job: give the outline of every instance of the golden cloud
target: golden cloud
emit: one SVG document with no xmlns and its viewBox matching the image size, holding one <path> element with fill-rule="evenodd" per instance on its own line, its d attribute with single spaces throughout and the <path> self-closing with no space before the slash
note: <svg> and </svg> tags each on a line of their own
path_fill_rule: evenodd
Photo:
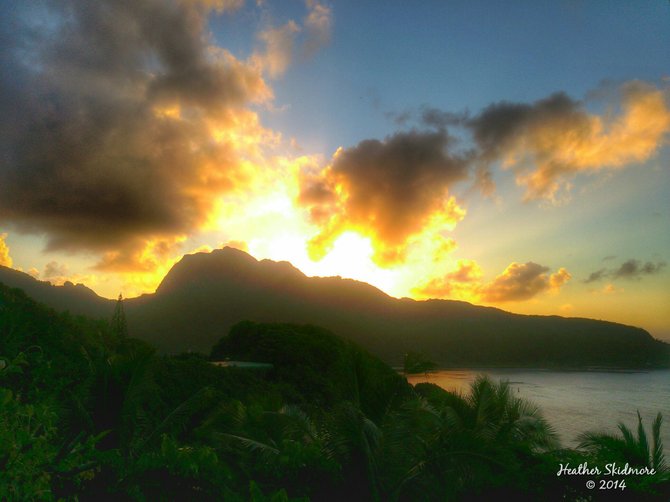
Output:
<svg viewBox="0 0 670 502">
<path fill-rule="evenodd" d="M 420 297 L 439 298 L 455 298 L 462 299 L 471 298 L 476 295 L 483 274 L 479 265 L 474 260 L 464 259 L 456 261 L 456 268 L 442 276 L 433 278 L 427 282 L 413 289 L 412 292 Z"/>
<path fill-rule="evenodd" d="M 528 262 L 524 264 L 514 262 L 507 267 L 502 274 L 498 276 L 490 283 L 481 287 L 479 293 L 483 301 L 495 303 L 527 300 L 543 292 L 550 291 L 558 291 L 572 276 L 563 268 L 552 274 L 548 274 L 550 268 L 533 262 Z"/>
<path fill-rule="evenodd" d="M 10 256 L 9 252 L 9 248 L 4 240 L 7 238 L 7 233 L 0 233 L 0 266 L 11 267 L 13 262 Z"/>
<path fill-rule="evenodd" d="M 451 139 L 444 131 L 432 132 L 400 132 L 383 140 L 366 140 L 349 149 L 338 149 L 329 166 L 320 172 L 307 171 L 301 178 L 302 189 L 298 202 L 309 209 L 313 221 L 321 230 L 309 243 L 312 259 L 319 259 L 328 253 L 336 239 L 346 231 L 353 231 L 371 239 L 374 251 L 373 259 L 378 265 L 387 266 L 399 263 L 405 259 L 408 246 L 429 229 L 433 231 L 451 228 L 464 217 L 465 212 L 449 194 L 450 186 L 467 176 L 467 159 L 452 155 L 447 151 Z"/>
<path fill-rule="evenodd" d="M 650 84 L 634 81 L 620 87 L 615 108 L 621 109 L 618 114 L 609 111 L 600 116 L 588 113 L 583 104 L 559 93 L 531 105 L 503 103 L 490 106 L 470 122 L 484 162 L 502 159 L 503 167 L 515 170 L 517 183 L 526 187 L 526 198 L 557 200 L 561 192 L 569 189 L 571 179 L 578 173 L 593 173 L 601 170 L 622 168 L 632 163 L 644 162 L 657 152 L 670 128 L 670 113 L 667 89 L 659 89 Z"/>
<path fill-rule="evenodd" d="M 189 0 L 165 3 L 139 0 L 127 6 L 116 2 L 73 0 L 64 23 L 55 15 L 51 34 L 28 44 L 30 54 L 9 50 L 0 86 L 3 96 L 0 111 L 13 129 L 0 137 L 0 146 L 14 161 L 0 166 L 0 221 L 9 221 L 24 229 L 46 234 L 48 250 L 93 251 L 102 255 L 97 269 L 146 271 L 160 262 L 159 242 L 173 244 L 209 226 L 225 195 L 252 189 L 259 171 L 266 167 L 265 150 L 278 145 L 279 135 L 262 127 L 257 114 L 247 105 L 268 102 L 273 95 L 253 61 L 240 61 L 225 49 L 212 45 L 206 22 L 209 10 L 228 11 L 239 7 L 242 2 L 226 0 Z M 30 24 L 18 23 L 14 36 L 19 42 L 32 36 Z"/>
</svg>

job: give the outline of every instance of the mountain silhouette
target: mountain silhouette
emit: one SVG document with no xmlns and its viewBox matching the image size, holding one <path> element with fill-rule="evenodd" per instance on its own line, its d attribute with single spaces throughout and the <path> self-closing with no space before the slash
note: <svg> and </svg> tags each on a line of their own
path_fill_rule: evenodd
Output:
<svg viewBox="0 0 670 502">
<path fill-rule="evenodd" d="M 55 286 L 47 281 L 39 281 L 28 274 L 0 265 L 0 282 L 10 287 L 21 289 L 33 299 L 58 311 L 69 311 L 74 314 L 84 315 L 95 318 L 110 317 L 113 307 L 113 301 L 97 295 L 94 291 L 82 284 L 74 284 L 68 281 L 61 286 Z"/>
<path fill-rule="evenodd" d="M 457 366 L 616 367 L 635 367 L 666 366 L 670 360 L 669 345 L 655 339 L 643 329 L 610 322 L 587 319 L 512 314 L 496 308 L 477 306 L 462 301 L 397 299 L 366 283 L 338 277 L 308 277 L 287 262 L 259 261 L 243 251 L 228 247 L 210 252 L 186 255 L 170 270 L 154 293 L 124 301 L 130 335 L 148 341 L 164 352 L 196 351 L 205 353 L 239 321 L 282 322 L 319 325 L 356 342 L 391 364 L 400 365 L 406 352 L 419 352 L 441 365 Z M 24 274 L 4 268 L 0 269 L 0 282 L 23 289 L 37 300 L 55 308 L 78 314 L 110 317 L 115 303 L 100 297 L 82 285 L 50 286 Z"/>
</svg>

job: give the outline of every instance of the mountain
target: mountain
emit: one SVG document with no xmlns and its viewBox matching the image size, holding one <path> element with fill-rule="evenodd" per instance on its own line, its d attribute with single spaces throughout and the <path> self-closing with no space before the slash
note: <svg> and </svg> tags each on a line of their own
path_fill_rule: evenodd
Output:
<svg viewBox="0 0 670 502">
<path fill-rule="evenodd" d="M 8 286 L 20 289 L 35 300 L 48 306 L 58 311 L 69 311 L 74 314 L 83 315 L 95 318 L 109 317 L 114 305 L 113 301 L 99 296 L 92 290 L 81 284 L 75 284 L 67 282 L 61 286 L 55 286 L 47 281 L 40 281 L 27 274 L 4 266 L 0 266 L 0 282 Z"/>
<path fill-rule="evenodd" d="M 443 300 L 418 301 L 394 298 L 367 284 L 338 277 L 308 277 L 287 262 L 259 261 L 238 249 L 224 248 L 213 252 L 187 255 L 171 269 L 154 293 L 124 301 L 130 335 L 150 342 L 164 352 L 196 351 L 206 353 L 237 321 L 283 322 L 319 325 L 356 342 L 393 365 L 400 365 L 406 352 L 421 352 L 440 365 L 459 366 L 614 367 L 633 367 L 666 366 L 670 363 L 670 346 L 655 339 L 643 329 L 604 321 L 553 316 L 532 316 L 513 314 L 495 308 L 476 306 L 466 302 Z M 106 317 L 111 316 L 114 301 L 102 299 L 82 286 L 50 287 L 49 293 L 33 279 L 23 273 L 27 293 L 57 309 L 55 297 L 73 313 L 84 313 L 106 309 Z M 9 285 L 18 286 L 15 275 L 2 270 L 0 282 L 10 276 Z"/>
</svg>

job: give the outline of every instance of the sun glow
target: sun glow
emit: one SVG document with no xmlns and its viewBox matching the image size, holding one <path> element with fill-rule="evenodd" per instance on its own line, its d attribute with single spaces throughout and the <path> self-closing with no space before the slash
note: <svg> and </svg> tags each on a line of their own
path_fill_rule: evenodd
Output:
<svg viewBox="0 0 670 502">
<path fill-rule="evenodd" d="M 259 238 L 253 239 L 248 242 L 249 252 L 258 259 L 266 258 L 278 261 L 288 261 L 308 276 L 340 276 L 370 283 L 388 293 L 393 295 L 397 280 L 397 272 L 380 268 L 372 260 L 373 248 L 370 240 L 354 232 L 345 232 L 337 239 L 329 253 L 321 260 L 315 261 L 310 258 L 307 252 L 308 233 L 287 233 L 285 227 L 270 235 L 266 234 Z"/>
</svg>

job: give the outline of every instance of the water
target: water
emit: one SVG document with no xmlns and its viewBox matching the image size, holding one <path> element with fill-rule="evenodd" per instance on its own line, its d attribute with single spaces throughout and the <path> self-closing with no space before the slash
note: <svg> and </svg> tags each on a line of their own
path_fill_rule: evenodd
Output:
<svg viewBox="0 0 670 502">
<path fill-rule="evenodd" d="M 495 380 L 507 380 L 516 395 L 531 401 L 540 407 L 544 415 L 557 431 L 564 446 L 577 446 L 577 434 L 587 431 L 598 431 L 617 432 L 617 423 L 622 422 L 635 431 L 637 430 L 637 409 L 641 414 L 648 437 L 651 442 L 651 424 L 657 413 L 661 411 L 664 421 L 660 430 L 666 454 L 670 453 L 670 370 L 659 370 L 632 372 L 560 371 L 500 369 L 483 370 L 444 370 L 425 375 L 408 376 L 409 383 L 432 382 L 447 390 L 467 393 L 477 374 L 485 373 Z"/>
</svg>

